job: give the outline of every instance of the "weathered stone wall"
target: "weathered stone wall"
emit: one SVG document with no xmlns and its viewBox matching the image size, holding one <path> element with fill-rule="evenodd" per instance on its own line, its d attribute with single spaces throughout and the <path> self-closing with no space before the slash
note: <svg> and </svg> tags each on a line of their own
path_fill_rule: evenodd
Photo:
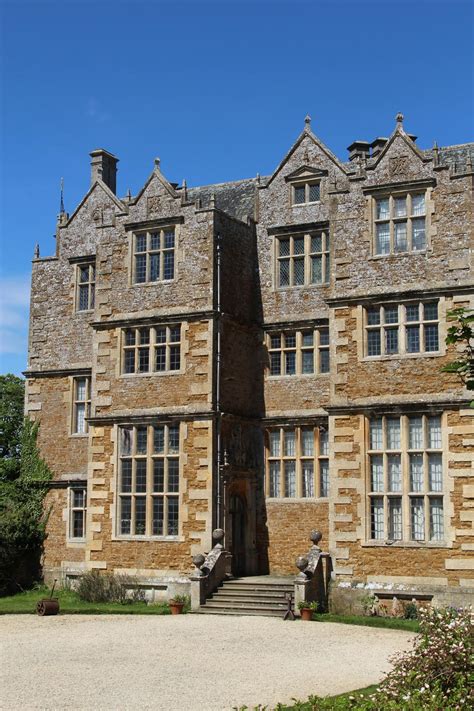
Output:
<svg viewBox="0 0 474 711">
<path fill-rule="evenodd" d="M 190 411 L 207 411 L 211 408 L 212 394 L 212 382 L 213 322 L 208 320 L 190 321 L 182 320 L 181 371 L 166 371 L 158 373 L 123 374 L 121 364 L 121 328 L 97 330 L 94 335 L 94 351 L 96 355 L 95 376 L 93 387 L 94 411 L 96 415 L 120 415 L 146 413 L 182 412 L 186 408 Z M 137 325 L 131 320 L 130 326 Z"/>
<path fill-rule="evenodd" d="M 33 420 L 40 423 L 38 434 L 38 444 L 42 455 L 53 473 L 55 479 L 65 479 L 79 475 L 86 477 L 88 458 L 88 434 L 72 434 L 72 417 L 73 385 L 71 377 L 40 377 L 27 380 L 26 389 L 26 414 Z"/>
<path fill-rule="evenodd" d="M 269 544 L 267 552 L 270 572 L 279 575 L 296 575 L 298 571 L 295 566 L 295 561 L 298 556 L 305 555 L 311 546 L 309 535 L 312 529 L 320 530 L 323 535 L 321 546 L 326 551 L 328 544 L 328 500 L 305 501 L 301 500 L 278 502 L 274 500 L 266 502 L 266 522 Z"/>
<path fill-rule="evenodd" d="M 50 583 L 56 578 L 63 583 L 63 577 L 66 570 L 75 571 L 80 571 L 84 569 L 85 551 L 85 542 L 68 541 L 68 488 L 51 489 L 45 499 L 45 512 L 47 516 L 46 539 L 44 544 L 43 567 L 43 572 L 45 580 Z"/>
</svg>

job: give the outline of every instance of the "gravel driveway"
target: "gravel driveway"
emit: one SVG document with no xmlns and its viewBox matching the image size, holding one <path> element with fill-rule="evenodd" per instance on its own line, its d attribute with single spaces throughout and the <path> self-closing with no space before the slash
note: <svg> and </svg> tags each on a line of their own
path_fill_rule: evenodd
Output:
<svg viewBox="0 0 474 711">
<path fill-rule="evenodd" d="M 279 702 L 289 702 L 294 697 L 302 699 L 314 693 L 322 695 L 339 693 L 377 682 L 389 668 L 388 656 L 411 646 L 412 634 L 402 631 L 324 623 L 285 622 L 276 618 L 191 615 L 178 616 L 63 616 L 44 618 L 26 615 L 0 616 L 0 708 L 4 710 L 17 709 L 150 709 L 172 711 L 223 711 L 246 703 L 250 708 L 259 703 L 272 707 Z"/>
</svg>

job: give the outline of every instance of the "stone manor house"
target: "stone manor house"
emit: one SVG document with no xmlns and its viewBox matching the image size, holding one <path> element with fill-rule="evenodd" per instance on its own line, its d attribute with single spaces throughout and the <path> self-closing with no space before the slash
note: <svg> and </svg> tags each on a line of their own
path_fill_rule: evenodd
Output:
<svg viewBox="0 0 474 711">
<path fill-rule="evenodd" d="M 158 160 L 139 194 L 119 198 L 116 193 L 117 157 L 102 149 L 92 151 L 91 187 L 72 215 L 60 211 L 54 256 L 33 259 L 26 410 L 40 424 L 39 447 L 55 475 L 46 502 L 50 511 L 44 559 L 45 578 L 71 579 L 90 569 L 131 574 L 159 589 L 185 582 L 193 569 L 192 557 L 212 549 L 212 529 L 223 528 L 234 576 L 295 576 L 295 558 L 306 552 L 311 529 L 323 532 L 321 547 L 330 554 L 333 591 L 343 594 L 366 585 L 431 593 L 441 600 L 464 599 L 474 592 L 474 412 L 460 380 L 440 371 L 457 353 L 445 344 L 448 310 L 473 303 L 474 283 L 472 270 L 474 143 L 421 150 L 398 114 L 392 136 L 351 143 L 347 161 L 337 157 L 313 134 L 308 116 L 303 131 L 271 176 L 192 188 L 167 181 Z"/>
</svg>

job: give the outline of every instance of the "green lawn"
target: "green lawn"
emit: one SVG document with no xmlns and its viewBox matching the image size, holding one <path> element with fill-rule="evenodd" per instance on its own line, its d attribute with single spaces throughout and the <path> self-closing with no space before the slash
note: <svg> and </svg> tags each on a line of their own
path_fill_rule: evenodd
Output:
<svg viewBox="0 0 474 711">
<path fill-rule="evenodd" d="M 383 628 L 397 629 L 415 632 L 419 632 L 419 622 L 416 620 L 405 619 L 401 618 L 360 616 L 354 615 L 319 614 L 313 614 L 313 620 L 324 622 L 347 624 Z"/>
<path fill-rule="evenodd" d="M 307 701 L 302 701 L 294 700 L 294 703 L 290 706 L 278 704 L 273 711 L 343 711 L 357 708 L 355 701 L 362 696 L 365 697 L 375 692 L 377 688 L 376 684 L 367 687 L 335 696 L 325 697 L 310 696 Z M 268 707 L 259 705 L 252 708 L 244 706 L 240 707 L 234 711 L 271 711 Z"/>
<path fill-rule="evenodd" d="M 143 602 L 136 602 L 128 604 L 114 603 L 93 603 L 81 601 L 75 592 L 69 590 L 59 589 L 55 591 L 54 596 L 59 598 L 60 608 L 60 613 L 75 614 L 170 614 L 168 605 L 164 603 L 149 605 Z M 36 610 L 36 604 L 41 598 L 50 596 L 50 588 L 41 587 L 11 596 L 0 598 L 0 614 L 34 614 Z"/>
</svg>

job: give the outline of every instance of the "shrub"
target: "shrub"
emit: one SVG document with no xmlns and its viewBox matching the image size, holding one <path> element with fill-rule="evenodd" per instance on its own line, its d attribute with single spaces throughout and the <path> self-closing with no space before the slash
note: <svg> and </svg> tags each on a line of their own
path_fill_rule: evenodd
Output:
<svg viewBox="0 0 474 711">
<path fill-rule="evenodd" d="M 421 608 L 418 612 L 420 623 L 420 633 L 417 637 L 412 651 L 398 656 L 391 660 L 394 665 L 393 669 L 381 683 L 377 692 L 370 697 L 370 705 L 359 708 L 388 709 L 403 709 L 407 711 L 418 711 L 422 709 L 459 709 L 469 705 L 469 676 L 472 670 L 471 664 L 473 650 L 471 616 L 470 610 L 457 610 L 453 608 L 439 609 L 434 608 L 426 609 Z"/>
<path fill-rule="evenodd" d="M 416 602 L 411 602 L 407 604 L 406 605 L 404 609 L 404 618 L 406 619 L 410 619 L 415 620 L 419 618 L 419 610 L 417 605 Z"/>
<path fill-rule="evenodd" d="M 122 604 L 144 601 L 144 591 L 135 587 L 135 581 L 127 575 L 100 574 L 96 571 L 92 571 L 81 576 L 77 588 L 77 593 L 80 599 L 89 602 L 99 603 L 110 602 L 118 602 Z"/>
</svg>

